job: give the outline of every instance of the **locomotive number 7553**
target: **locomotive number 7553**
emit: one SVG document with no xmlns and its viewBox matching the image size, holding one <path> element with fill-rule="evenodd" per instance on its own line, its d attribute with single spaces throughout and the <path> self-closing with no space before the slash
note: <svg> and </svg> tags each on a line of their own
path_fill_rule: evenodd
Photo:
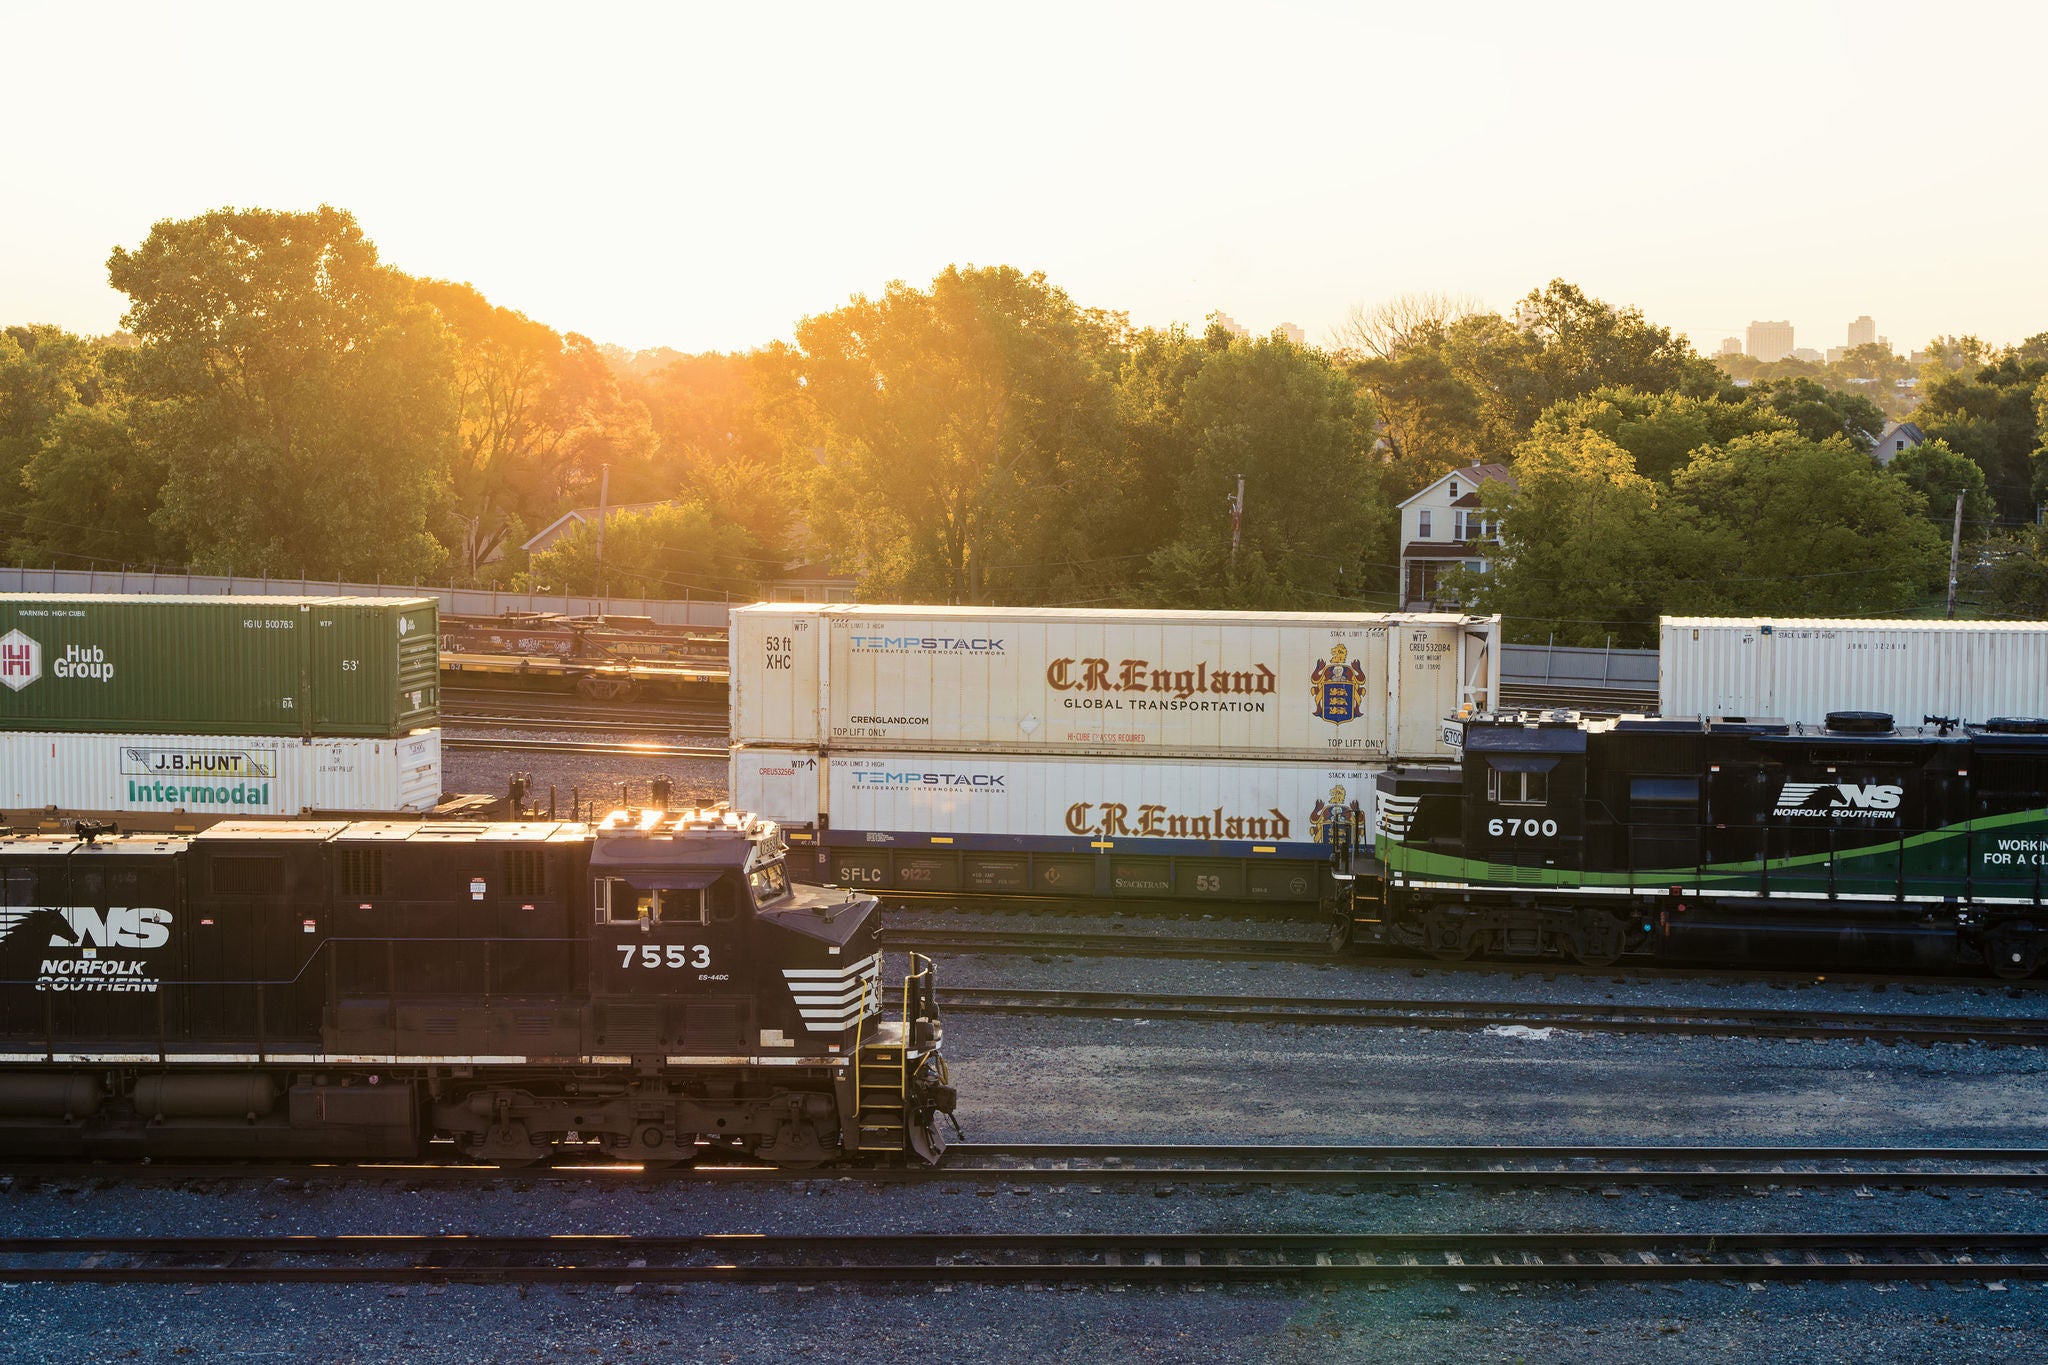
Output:
<svg viewBox="0 0 2048 1365">
<path fill-rule="evenodd" d="M 621 967 L 667 968 L 676 969 L 686 967 L 705 968 L 711 965 L 709 946 L 619 944 L 614 946 L 622 953 Z"/>
</svg>

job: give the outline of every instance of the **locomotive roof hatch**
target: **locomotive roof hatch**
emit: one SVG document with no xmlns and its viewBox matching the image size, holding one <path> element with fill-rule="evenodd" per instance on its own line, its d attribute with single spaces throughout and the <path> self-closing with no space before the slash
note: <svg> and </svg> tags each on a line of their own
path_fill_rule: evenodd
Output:
<svg viewBox="0 0 2048 1365">
<path fill-rule="evenodd" d="M 11 856 L 34 855 L 63 856 L 80 850 L 108 854 L 172 854 L 182 852 L 190 842 L 187 836 L 179 835 L 137 833 L 101 835 L 90 841 L 83 839 L 71 832 L 23 831 L 0 840 L 0 852 Z"/>
</svg>

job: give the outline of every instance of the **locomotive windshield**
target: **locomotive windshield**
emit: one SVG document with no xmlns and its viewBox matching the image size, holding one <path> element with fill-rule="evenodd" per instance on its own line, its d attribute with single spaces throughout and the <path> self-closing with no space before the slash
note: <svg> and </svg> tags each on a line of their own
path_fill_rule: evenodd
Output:
<svg viewBox="0 0 2048 1365">
<path fill-rule="evenodd" d="M 783 862 L 777 861 L 754 870 L 749 877 L 757 906 L 765 906 L 786 896 L 789 892 L 789 886 Z"/>
</svg>

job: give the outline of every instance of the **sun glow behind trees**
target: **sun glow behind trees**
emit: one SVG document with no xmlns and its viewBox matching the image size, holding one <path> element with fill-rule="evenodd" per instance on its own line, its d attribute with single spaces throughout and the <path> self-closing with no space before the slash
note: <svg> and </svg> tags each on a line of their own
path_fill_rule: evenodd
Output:
<svg viewBox="0 0 2048 1365">
<path fill-rule="evenodd" d="M 1514 465 L 1521 487 L 1489 489 L 1506 530 L 1490 573 L 1453 582 L 1466 605 L 1507 612 L 1517 638 L 1645 643 L 1659 610 L 1837 614 L 1911 610 L 1945 569 L 1940 529 L 1956 491 L 1965 493 L 1971 536 L 2020 561 L 1989 579 L 2016 604 L 2037 593 L 2026 546 L 1988 535 L 1993 511 L 2024 513 L 2039 496 L 2048 340 L 1945 358 L 1923 376 L 1929 446 L 1886 471 L 1867 452 L 1885 416 L 1865 398 L 1801 378 L 1735 384 L 1664 327 L 1556 279 L 1501 316 L 1452 299 L 1414 300 L 1358 318 L 1347 349 L 1131 325 L 1125 315 L 1079 302 L 1046 276 L 1005 266 L 958 266 L 805 316 L 790 341 L 735 355 L 627 354 L 495 305 L 472 285 L 417 278 L 391 267 L 345 211 L 226 210 L 164 223 L 108 261 L 132 334 L 91 342 L 49 328 L 11 327 L 0 341 L 0 530 L 22 563 L 187 565 L 226 572 L 483 582 L 581 592 L 752 597 L 794 561 L 828 557 L 874 595 L 914 601 L 1296 609 L 1384 608 L 1397 604 L 1397 502 L 1446 470 L 1480 458 Z M 526 562 L 522 541 L 566 510 L 596 504 L 601 478 L 609 505 L 664 504 L 614 521 L 601 572 L 587 529 Z M 1229 502 L 1242 475 L 1247 495 L 1234 538 Z"/>
</svg>

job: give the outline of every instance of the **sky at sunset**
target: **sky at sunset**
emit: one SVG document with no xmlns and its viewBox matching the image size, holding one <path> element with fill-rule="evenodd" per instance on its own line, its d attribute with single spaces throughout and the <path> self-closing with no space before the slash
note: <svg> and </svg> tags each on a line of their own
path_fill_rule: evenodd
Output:
<svg viewBox="0 0 2048 1365">
<path fill-rule="evenodd" d="M 112 245 L 139 243 L 154 221 L 224 206 L 347 207 L 396 267 L 461 280 L 546 323 L 633 348 L 742 349 L 788 335 L 796 318 L 956 262 L 1040 268 L 1084 304 L 1126 310 L 1137 324 L 1192 322 L 1221 309 L 1258 332 L 1290 320 L 1324 341 L 1350 305 L 1413 290 L 1462 291 L 1498 308 L 1557 275 L 1687 333 L 1706 352 L 1754 318 L 1790 318 L 1803 346 L 1841 345 L 1847 320 L 1866 312 L 1902 351 L 1944 331 L 2006 342 L 2048 329 L 2047 6 L 1850 4 L 649 6 L 31 6 L 0 0 L 0 43 L 17 130 L 0 148 L 0 322 L 47 321 L 90 333 L 114 329 L 123 306 L 103 268 Z"/>
</svg>

